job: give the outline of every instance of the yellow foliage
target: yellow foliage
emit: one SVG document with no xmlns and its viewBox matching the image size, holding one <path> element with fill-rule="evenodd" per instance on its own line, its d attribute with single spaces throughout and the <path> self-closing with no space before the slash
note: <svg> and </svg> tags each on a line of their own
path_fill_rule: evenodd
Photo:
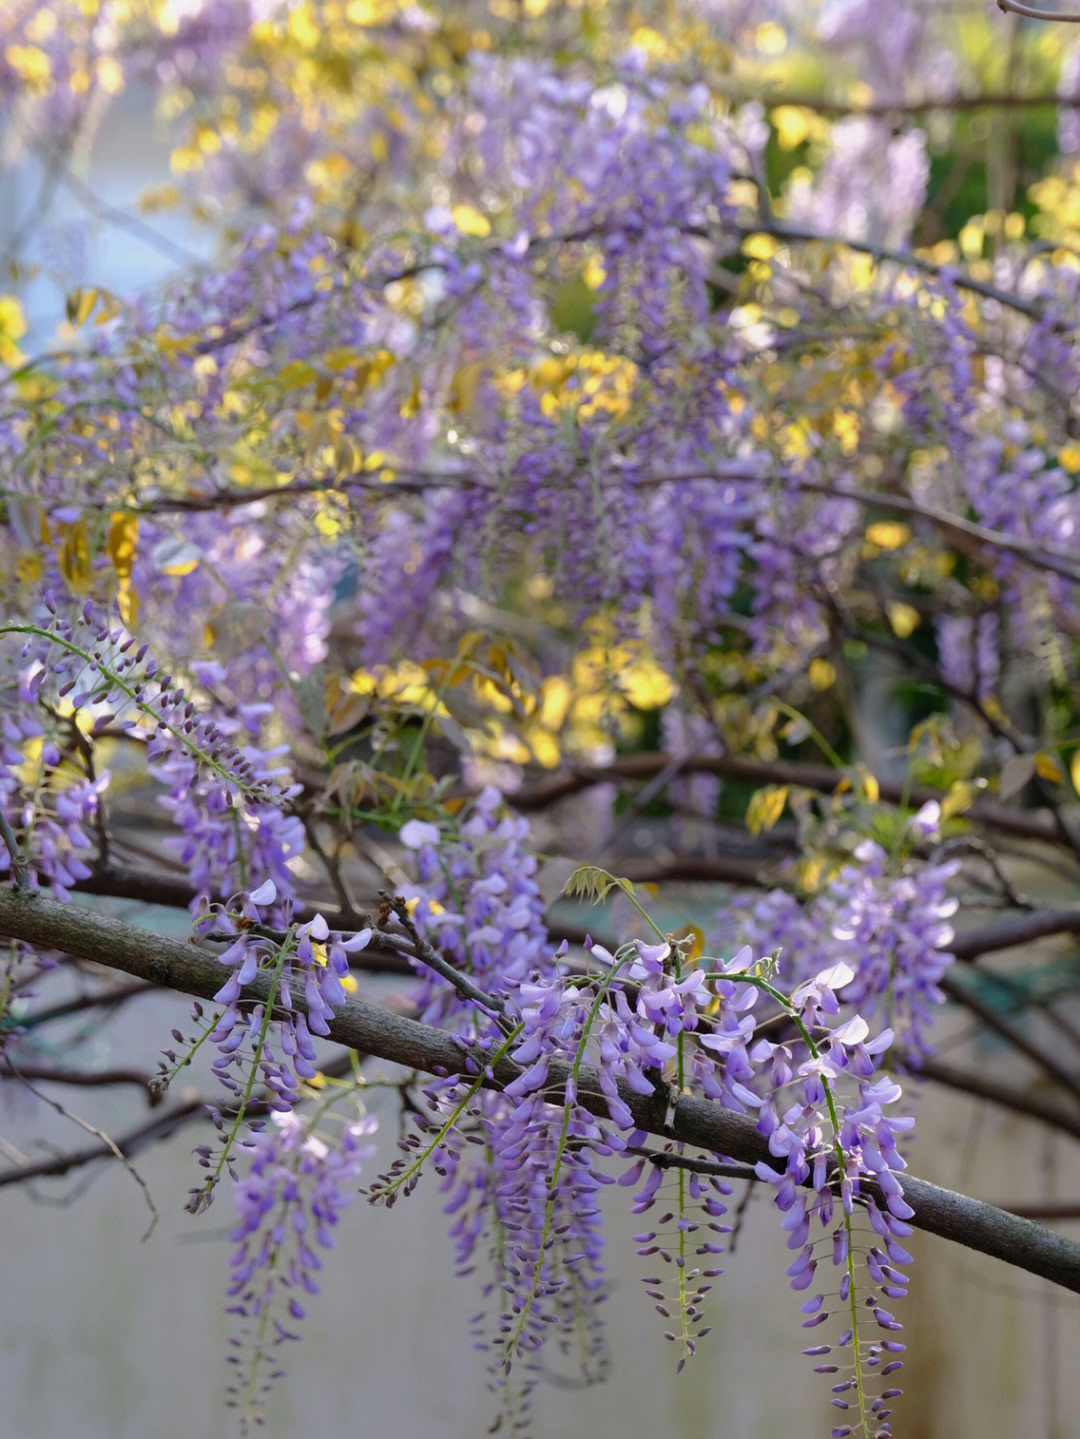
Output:
<svg viewBox="0 0 1080 1439">
<path fill-rule="evenodd" d="M 761 233 L 748 235 L 742 242 L 742 252 L 747 258 L 768 261 L 781 249 L 780 241 L 773 236 Z"/>
<path fill-rule="evenodd" d="M 771 118 L 777 134 L 777 142 L 782 150 L 789 151 L 808 141 L 821 141 L 828 137 L 830 126 L 828 120 L 810 108 L 802 106 L 780 105 L 771 110 Z"/>
<path fill-rule="evenodd" d="M 551 418 L 563 416 L 580 421 L 602 415 L 623 419 L 631 410 L 639 375 L 637 365 L 631 360 L 599 351 L 582 349 L 565 354 L 546 355 L 529 366 L 503 372 L 496 380 L 497 388 L 508 398 L 528 385 L 539 396 L 542 413 Z"/>
<path fill-rule="evenodd" d="M 77 593 L 85 593 L 90 585 L 92 573 L 91 555 L 87 525 L 83 519 L 73 523 L 58 525 L 58 562 L 61 573 L 71 589 Z"/>
<path fill-rule="evenodd" d="M 17 365 L 24 356 L 15 342 L 26 333 L 27 323 L 21 304 L 14 296 L 0 294 L 0 362 L 9 365 Z"/>
<path fill-rule="evenodd" d="M 886 551 L 899 548 L 911 540 L 911 529 L 905 524 L 894 521 L 875 522 L 868 526 L 865 533 L 866 541 L 878 550 Z"/>
<path fill-rule="evenodd" d="M 902 602 L 889 602 L 886 607 L 890 625 L 897 636 L 902 639 L 909 637 L 919 626 L 921 619 L 919 612 L 914 607 Z"/>
<path fill-rule="evenodd" d="M 53 87 L 51 65 L 47 52 L 35 46 L 9 44 L 4 51 L 4 59 L 31 93 L 44 94 L 49 93 Z"/>
<path fill-rule="evenodd" d="M 1063 782 L 1064 774 L 1056 758 L 1052 755 L 1045 752 L 1040 752 L 1035 755 L 1034 762 L 1035 773 L 1043 779 L 1056 784 Z"/>
<path fill-rule="evenodd" d="M 755 835 L 772 829 L 781 818 L 787 802 L 789 791 L 789 786 L 765 786 L 755 792 L 748 805 L 746 817 L 747 828 Z"/>
<path fill-rule="evenodd" d="M 975 796 L 975 786 L 968 781 L 958 780 L 953 783 L 941 804 L 941 817 L 942 821 L 968 810 L 974 802 Z"/>
<path fill-rule="evenodd" d="M 451 213 L 454 223 L 460 233 L 481 238 L 485 238 L 491 234 L 491 225 L 488 219 L 474 207 L 466 204 L 458 204 L 452 208 Z"/>
<path fill-rule="evenodd" d="M 110 516 L 107 540 L 107 550 L 118 580 L 117 600 L 123 620 L 129 627 L 135 622 L 136 597 L 131 585 L 131 580 L 137 548 L 138 524 L 137 516 L 127 511 L 117 511 Z"/>
<path fill-rule="evenodd" d="M 787 36 L 785 30 L 777 23 L 770 20 L 756 26 L 754 33 L 754 43 L 758 51 L 766 56 L 773 57 L 777 56 L 783 52 L 787 44 Z"/>
</svg>

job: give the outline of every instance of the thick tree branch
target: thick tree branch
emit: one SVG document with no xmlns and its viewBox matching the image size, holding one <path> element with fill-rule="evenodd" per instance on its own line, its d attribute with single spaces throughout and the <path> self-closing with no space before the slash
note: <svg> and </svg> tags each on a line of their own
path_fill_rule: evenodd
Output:
<svg viewBox="0 0 1080 1439">
<path fill-rule="evenodd" d="M 195 944 L 182 944 L 78 907 L 60 904 L 40 893 L 0 888 L 0 934 L 41 948 L 58 949 L 194 996 L 211 999 L 223 982 L 225 971 L 216 958 Z M 902 1177 L 904 1195 L 915 1211 L 913 1222 L 919 1228 L 990 1255 L 1080 1294 L 1080 1245 L 1015 1215 L 908 1175 Z M 462 1072 L 463 1052 L 452 1035 L 353 999 L 336 1011 L 329 1036 L 334 1042 L 415 1069 L 438 1073 Z M 772 1161 L 767 1145 L 750 1120 L 703 1099 L 683 1094 L 676 1100 L 670 1126 L 652 1098 L 620 1089 L 638 1127 L 649 1133 L 686 1143 L 743 1164 Z M 606 1114 L 604 1097 L 586 1069 L 579 1076 L 580 1102 L 598 1114 Z M 503 1059 L 492 1066 L 483 1083 L 498 1090 L 518 1074 L 517 1066 Z M 261 975 L 245 993 L 254 1001 L 267 1000 L 270 978 Z M 549 1074 L 556 1093 L 569 1075 L 569 1067 L 553 1063 Z M 303 991 L 298 985 L 293 994 L 294 1006 L 304 1008 Z"/>
</svg>

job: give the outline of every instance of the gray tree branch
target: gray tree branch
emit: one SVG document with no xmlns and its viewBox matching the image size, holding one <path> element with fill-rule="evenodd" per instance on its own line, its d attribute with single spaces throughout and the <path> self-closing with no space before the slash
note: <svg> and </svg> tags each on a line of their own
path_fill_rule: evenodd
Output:
<svg viewBox="0 0 1080 1439">
<path fill-rule="evenodd" d="M 206 1000 L 219 990 L 227 973 L 213 955 L 196 944 L 183 944 L 78 906 L 57 903 L 39 891 L 30 892 L 0 887 L 0 934 L 37 948 L 58 950 Z M 984 1253 L 1080 1294 L 1080 1245 L 1034 1222 L 911 1176 L 899 1176 L 917 1228 Z M 343 1046 L 425 1072 L 458 1073 L 464 1069 L 464 1053 L 450 1034 L 351 998 L 336 1012 L 329 1038 Z M 637 1126 L 648 1133 L 689 1144 L 738 1163 L 772 1162 L 767 1144 L 749 1119 L 689 1094 L 676 1097 L 669 1124 L 664 1103 L 619 1087 Z M 594 1076 L 584 1069 L 579 1078 L 580 1103 L 604 1116 L 607 1108 Z M 501 1089 L 519 1072 L 510 1061 L 495 1062 L 483 1079 L 488 1088 Z M 270 980 L 260 975 L 244 994 L 254 1002 L 267 1000 Z M 553 1063 L 549 1074 L 553 1093 L 559 1093 L 568 1075 L 568 1066 Z M 293 1006 L 304 1008 L 302 989 L 293 990 Z"/>
</svg>

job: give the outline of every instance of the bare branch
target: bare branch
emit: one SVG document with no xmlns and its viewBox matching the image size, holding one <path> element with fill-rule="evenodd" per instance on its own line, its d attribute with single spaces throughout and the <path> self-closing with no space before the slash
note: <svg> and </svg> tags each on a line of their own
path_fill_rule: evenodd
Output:
<svg viewBox="0 0 1080 1439">
<path fill-rule="evenodd" d="M 1037 20 L 1063 23 L 1080 24 L 1080 14 L 1046 11 L 1028 6 L 1016 0 L 997 0 L 998 8 L 1006 13 L 1013 13 L 1023 17 Z"/>
<path fill-rule="evenodd" d="M 219 990 L 225 972 L 214 957 L 196 945 L 185 945 L 74 906 L 58 904 L 38 892 L 26 893 L 0 888 L 0 933 L 43 948 L 58 948 L 188 994 L 209 998 Z M 905 1197 L 915 1211 L 912 1222 L 919 1228 L 1000 1259 L 1080 1294 L 1080 1245 L 1025 1219 L 911 1176 L 900 1176 Z M 466 1060 L 454 1036 L 352 998 L 337 1009 L 329 1031 L 334 1042 L 417 1070 L 451 1074 L 460 1073 Z M 750 1119 L 690 1095 L 672 1096 L 672 1120 L 666 1124 L 666 1103 L 619 1086 L 636 1126 L 649 1133 L 695 1146 L 741 1164 L 770 1163 L 769 1147 Z M 606 1104 L 594 1072 L 583 1068 L 579 1075 L 579 1102 L 597 1114 L 606 1114 Z M 494 1062 L 480 1077 L 485 1087 L 501 1089 L 520 1072 L 506 1059 Z M 244 993 L 253 1002 L 266 1002 L 270 993 L 270 977 L 261 975 Z M 571 1067 L 552 1062 L 548 1079 L 554 1087 L 565 1086 Z M 302 987 L 297 983 L 292 1000 L 297 1010 L 305 1007 Z"/>
</svg>

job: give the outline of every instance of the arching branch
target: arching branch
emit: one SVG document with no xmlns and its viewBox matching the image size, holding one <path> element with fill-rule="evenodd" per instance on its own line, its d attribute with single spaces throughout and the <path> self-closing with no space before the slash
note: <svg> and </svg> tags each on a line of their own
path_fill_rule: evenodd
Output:
<svg viewBox="0 0 1080 1439">
<path fill-rule="evenodd" d="M 57 903 L 40 892 L 28 893 L 0 888 L 0 934 L 42 948 L 58 949 L 193 996 L 211 999 L 221 986 L 225 972 L 214 956 L 197 945 L 180 943 L 81 908 Z M 984 1253 L 1080 1293 L 1080 1245 L 1035 1223 L 909 1175 L 901 1179 L 917 1227 Z M 336 1011 L 329 1036 L 334 1042 L 405 1066 L 429 1072 L 456 1073 L 463 1069 L 462 1050 L 452 1035 L 351 998 Z M 684 1094 L 676 1099 L 670 1124 L 653 1097 L 644 1097 L 624 1087 L 621 1094 L 639 1128 L 649 1133 L 693 1145 L 746 1165 L 770 1160 L 767 1144 L 749 1119 L 708 1101 Z M 593 1075 L 583 1069 L 579 1078 L 580 1102 L 598 1114 L 606 1114 L 606 1104 Z M 488 1087 L 500 1090 L 518 1074 L 517 1067 L 506 1059 L 493 1064 L 483 1080 Z M 261 975 L 246 993 L 255 1002 L 267 1000 L 271 983 Z M 552 1063 L 549 1079 L 556 1093 L 569 1075 L 568 1066 Z M 298 987 L 292 996 L 295 1007 L 304 1007 L 303 993 Z"/>
</svg>

